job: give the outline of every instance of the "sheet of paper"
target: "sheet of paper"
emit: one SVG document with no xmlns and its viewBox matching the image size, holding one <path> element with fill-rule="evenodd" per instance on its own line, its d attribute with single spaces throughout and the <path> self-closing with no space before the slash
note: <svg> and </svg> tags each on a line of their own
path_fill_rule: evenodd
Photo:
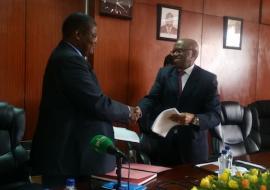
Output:
<svg viewBox="0 0 270 190">
<path fill-rule="evenodd" d="M 133 142 L 139 143 L 140 141 L 139 137 L 136 132 L 129 130 L 125 128 L 117 127 L 113 126 L 114 133 L 114 137 L 115 139 L 124 141 Z"/>
<path fill-rule="evenodd" d="M 241 163 L 246 165 L 249 166 L 257 168 L 264 170 L 266 170 L 266 168 L 264 166 L 256 164 L 253 163 L 240 160 L 235 160 L 237 166 L 237 163 Z"/>
<path fill-rule="evenodd" d="M 178 123 L 171 120 L 169 117 L 174 114 L 180 114 L 176 108 L 169 108 L 171 109 L 167 109 L 161 112 L 155 120 L 152 126 L 152 131 L 158 134 L 163 137 L 166 137 L 167 134 L 171 128 L 177 125 L 178 125 Z"/>
<path fill-rule="evenodd" d="M 203 163 L 195 165 L 197 167 L 204 169 L 208 171 L 214 172 L 214 173 L 218 174 L 219 170 L 219 165 L 217 161 L 212 162 L 204 163 Z"/>
<path fill-rule="evenodd" d="M 217 161 L 213 161 L 215 162 L 210 162 L 198 164 L 195 166 L 200 167 L 202 167 L 206 165 L 210 165 L 210 164 L 218 166 L 219 165 Z"/>
<path fill-rule="evenodd" d="M 210 162 L 206 163 L 198 164 L 196 166 L 209 171 L 213 172 L 217 174 L 219 173 L 219 166 L 218 161 L 214 161 L 216 162 Z M 235 175 L 237 171 L 241 171 L 239 172 L 244 173 L 248 171 L 246 168 L 239 166 L 233 165 L 231 169 L 231 174 L 234 175 Z"/>
</svg>

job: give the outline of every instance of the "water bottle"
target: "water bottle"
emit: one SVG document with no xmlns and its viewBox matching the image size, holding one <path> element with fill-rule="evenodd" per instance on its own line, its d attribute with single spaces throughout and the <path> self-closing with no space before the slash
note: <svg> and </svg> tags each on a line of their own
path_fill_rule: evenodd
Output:
<svg viewBox="0 0 270 190">
<path fill-rule="evenodd" d="M 222 151 L 218 159 L 219 170 L 219 174 L 222 174 L 225 169 L 226 167 L 227 169 L 227 156 L 226 158 L 227 151 L 226 150 L 222 150 Z"/>
<path fill-rule="evenodd" d="M 73 178 L 68 178 L 67 180 L 66 178 L 66 183 L 65 190 L 76 190 L 75 183 L 75 179 Z"/>
<path fill-rule="evenodd" d="M 229 146 L 225 146 L 225 150 L 227 150 L 227 154 L 228 166 L 229 169 L 232 169 L 233 157 L 232 151 L 231 150 Z"/>
</svg>

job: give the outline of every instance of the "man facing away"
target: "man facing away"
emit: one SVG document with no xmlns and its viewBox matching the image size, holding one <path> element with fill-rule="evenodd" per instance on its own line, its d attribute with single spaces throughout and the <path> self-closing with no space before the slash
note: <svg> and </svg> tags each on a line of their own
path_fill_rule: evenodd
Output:
<svg viewBox="0 0 270 190">
<path fill-rule="evenodd" d="M 217 76 L 205 70 L 194 64 L 198 54 L 198 45 L 196 41 L 192 39 L 180 39 L 175 43 L 172 54 L 174 65 L 161 68 L 158 73 L 155 81 L 149 93 L 140 101 L 139 106 L 142 111 L 142 118 L 138 121 L 151 120 L 146 122 L 147 126 L 141 126 L 141 130 L 148 131 L 150 136 L 149 139 L 154 147 L 152 147 L 153 151 L 152 156 L 153 163 L 164 165 L 174 165 L 188 163 L 198 163 L 208 160 L 208 129 L 215 127 L 220 123 L 220 110 L 221 112 L 219 97 L 217 89 Z M 181 115 L 174 115 L 169 119 L 178 122 L 178 125 L 171 129 L 166 138 L 159 137 L 149 131 L 152 124 L 157 115 L 164 110 L 176 107 Z"/>
<path fill-rule="evenodd" d="M 128 122 L 130 120 L 137 120 L 140 114 L 137 108 L 127 106 L 108 97 L 102 92 L 94 72 L 85 58 L 88 54 L 93 53 L 95 45 L 97 41 L 97 27 L 93 18 L 87 15 L 80 13 L 74 13 L 67 17 L 62 26 L 63 39 L 54 50 L 49 58 L 44 77 L 42 95 L 37 126 L 32 143 L 31 160 L 33 171 L 42 175 L 44 187 L 54 187 L 63 185 L 67 177 L 72 177 L 89 180 L 91 174 L 101 174 L 113 170 L 115 166 L 115 157 L 110 155 L 95 152 L 90 146 L 90 142 L 93 137 L 97 135 L 103 135 L 113 139 L 114 137 L 112 121 Z"/>
</svg>

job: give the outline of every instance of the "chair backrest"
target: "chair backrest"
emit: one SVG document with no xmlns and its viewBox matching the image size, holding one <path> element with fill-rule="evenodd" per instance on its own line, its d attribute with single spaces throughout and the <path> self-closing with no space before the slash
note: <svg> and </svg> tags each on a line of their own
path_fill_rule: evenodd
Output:
<svg viewBox="0 0 270 190">
<path fill-rule="evenodd" d="M 248 153 L 259 151 L 261 142 L 259 130 L 258 118 L 252 116 L 251 111 L 248 107 L 241 106 L 238 102 L 229 101 L 225 101 L 221 103 L 222 112 L 221 115 L 221 124 L 214 129 L 215 133 L 215 138 L 214 138 L 217 142 L 218 146 L 215 146 L 220 150 L 216 150 L 213 152 L 220 152 L 226 145 L 230 146 L 233 154 L 233 156 L 239 156 Z"/>
<path fill-rule="evenodd" d="M 29 156 L 25 149 L 21 146 L 20 142 L 23 136 L 25 128 L 25 115 L 23 109 L 17 108 L 4 102 L 0 102 L 0 180 L 0 190 L 2 187 L 1 185 L 5 185 L 20 181 L 27 181 L 28 177 L 26 169 L 26 164 L 29 158 Z"/>
<path fill-rule="evenodd" d="M 11 151 L 11 147 L 10 130 L 10 124 L 12 121 L 13 114 L 12 109 L 11 107 L 10 107 L 5 103 L 0 102 L 0 174 L 1 176 L 5 174 L 6 170 L 13 166 L 14 166 L 14 162 L 13 155 Z"/>
<path fill-rule="evenodd" d="M 258 117 L 259 122 L 260 126 L 261 144 L 261 150 L 264 151 L 270 150 L 270 100 L 259 100 L 249 104 L 249 108 L 250 108 L 254 117 Z"/>
</svg>

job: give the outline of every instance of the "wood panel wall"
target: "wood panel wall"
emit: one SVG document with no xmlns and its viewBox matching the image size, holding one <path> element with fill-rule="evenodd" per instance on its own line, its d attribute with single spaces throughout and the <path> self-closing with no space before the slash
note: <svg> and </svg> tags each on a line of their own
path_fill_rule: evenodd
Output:
<svg viewBox="0 0 270 190">
<path fill-rule="evenodd" d="M 84 1 L 70 0 L 61 1 L 55 0 L 27 0 L 26 7 L 27 12 L 26 19 L 26 66 L 25 93 L 25 105 L 27 126 L 25 134 L 26 138 L 31 138 L 34 132 L 36 123 L 37 123 L 39 105 L 41 96 L 42 88 L 42 82 L 46 64 L 49 57 L 52 51 L 60 41 L 62 37 L 61 29 L 63 21 L 66 17 L 68 15 L 73 12 L 79 11 L 84 12 Z"/>
<path fill-rule="evenodd" d="M 256 99 L 269 99 L 270 95 L 270 90 L 269 86 L 270 80 L 270 55 L 269 51 L 270 47 L 270 38 L 269 40 L 270 32 L 270 26 L 268 25 L 260 25 L 259 45 L 258 58 L 257 75 L 256 82 L 257 80 L 257 85 L 256 90 L 257 94 L 256 95 Z"/>
<path fill-rule="evenodd" d="M 0 66 L 0 101 L 5 101 L 17 106 L 25 109 L 26 113 L 26 125 L 25 138 L 27 139 L 32 138 L 35 128 L 38 115 L 38 111 L 41 94 L 42 80 L 46 63 L 51 52 L 61 38 L 61 26 L 65 17 L 72 12 L 84 10 L 84 1 L 70 0 L 61 1 L 55 0 L 12 0 L 14 1 L 7 0 L 5 1 L 0 1 L 0 55 L 1 59 Z"/>
<path fill-rule="evenodd" d="M 148 93 L 155 79 L 157 72 L 163 65 L 164 57 L 169 53 L 173 46 L 174 42 L 156 40 L 156 13 L 157 11 L 156 4 L 149 4 L 149 1 L 140 1 L 135 3 L 134 7 L 133 18 L 131 23 L 130 42 L 130 57 L 128 94 L 129 104 L 136 105 L 141 98 Z M 182 1 L 180 5 L 178 1 L 159 1 L 159 3 L 165 3 L 182 7 L 180 35 L 196 39 L 200 45 L 201 43 L 202 21 L 202 15 L 196 12 L 195 11 L 199 11 L 203 8 L 198 8 L 201 4 L 202 1 L 196 1 L 195 8 L 194 12 L 185 10 L 186 7 L 191 8 L 192 1 Z M 200 57 L 196 62 L 200 65 Z"/>
<path fill-rule="evenodd" d="M 182 7 L 182 12 L 180 37 L 191 38 L 195 39 L 201 44 L 199 57 L 195 63 L 218 75 L 220 95 L 222 100 L 233 100 L 238 101 L 244 105 L 254 100 L 256 96 L 256 77 L 257 73 L 258 51 L 259 22 L 260 1 L 256 0 L 241 1 L 229 0 L 231 1 L 214 0 L 197 1 L 193 10 L 192 1 L 157 1 L 153 3 L 141 0 L 135 2 L 133 17 L 131 24 L 131 37 L 130 62 L 129 99 L 129 103 L 136 104 L 149 90 L 155 78 L 157 71 L 162 65 L 165 56 L 173 46 L 173 42 L 160 41 L 155 39 L 156 23 L 156 3 L 163 3 Z M 223 49 L 223 16 L 231 16 L 244 18 L 243 46 L 241 51 L 237 50 Z M 143 18 L 149 18 L 145 20 L 147 27 L 143 27 L 139 24 Z M 143 35 L 138 37 L 139 33 Z M 141 39 L 140 42 L 137 38 Z M 235 75 L 230 74 L 235 73 Z"/>
<path fill-rule="evenodd" d="M 94 69 L 103 91 L 107 95 L 114 98 L 114 99 L 122 102 L 127 103 L 128 74 L 129 58 L 129 49 L 130 23 L 126 20 L 117 19 L 110 17 L 99 16 L 98 12 L 96 11 L 95 19 L 97 23 L 97 30 L 98 40 L 95 51 L 94 58 Z M 98 11 L 99 6 L 99 1 L 96 1 L 95 7 Z"/>
<path fill-rule="evenodd" d="M 135 106 L 141 98 L 150 90 L 159 69 L 163 64 L 164 57 L 168 54 L 174 43 L 167 41 L 156 40 L 156 3 L 178 6 L 182 7 L 180 37 L 196 38 L 200 46 L 200 54 L 196 64 L 218 75 L 219 89 L 222 100 L 234 100 L 244 104 L 260 99 L 270 99 L 270 91 L 267 87 L 270 80 L 270 55 L 269 51 L 270 37 L 270 0 L 134 0 L 133 15 L 132 21 L 103 16 L 99 16 L 99 0 L 91 0 L 91 13 L 96 19 L 98 26 L 98 42 L 93 59 L 95 71 L 104 92 L 115 99 Z M 61 38 L 61 25 L 63 20 L 70 12 L 83 11 L 84 1 L 70 0 L 63 1 L 51 0 L 7 0 L 0 2 L 0 54 L 1 58 L 0 67 L 0 101 L 6 101 L 17 106 L 25 108 L 27 117 L 26 139 L 31 138 L 34 132 L 37 119 L 44 69 L 51 52 Z M 243 18 L 244 22 L 242 45 L 242 50 L 223 49 L 223 19 L 224 15 Z"/>
<path fill-rule="evenodd" d="M 25 92 L 24 94 L 25 78 L 25 19 L 26 13 L 24 0 L 16 0 L 12 1 L 0 1 L 0 59 L 1 57 L 0 66 L 0 101 L 10 102 L 8 103 L 14 104 L 20 107 L 24 107 L 24 100 Z"/>
<path fill-rule="evenodd" d="M 261 10 L 260 14 L 261 12 L 260 19 L 262 24 L 268 24 L 269 26 L 270 22 L 270 0 L 262 0 L 261 3 Z"/>
<path fill-rule="evenodd" d="M 128 71 L 128 90 L 127 95 L 128 103 L 135 106 L 141 98 L 149 91 L 154 81 L 159 68 L 162 67 L 164 58 L 172 48 L 174 42 L 156 40 L 156 4 L 158 3 L 178 6 L 182 7 L 180 37 L 193 38 L 197 40 L 200 45 L 200 54 L 196 64 L 218 75 L 218 77 L 221 100 L 231 100 L 238 101 L 244 105 L 261 98 L 269 100 L 270 96 L 263 92 L 269 90 L 261 88 L 267 83 L 261 85 L 259 79 L 260 73 L 259 60 L 267 56 L 261 55 L 259 47 L 261 40 L 266 40 L 265 45 L 269 44 L 266 35 L 262 37 L 262 28 L 268 28 L 268 26 L 262 27 L 259 21 L 261 16 L 262 20 L 266 21 L 268 17 L 266 13 L 268 9 L 263 6 L 270 6 L 265 2 L 258 0 L 230 0 L 226 1 L 222 0 L 187 1 L 161 0 L 154 0 L 150 1 L 144 0 L 134 0 L 133 17 L 131 21 L 123 21 L 130 25 L 129 34 L 129 40 L 126 41 L 129 45 Z M 230 16 L 243 18 L 244 24 L 242 42 L 242 50 L 223 49 L 223 16 Z M 111 18 L 99 16 L 98 11 L 98 7 L 96 7 L 96 17 L 104 19 L 111 20 Z M 99 64 L 99 55 L 96 54 L 95 65 Z M 266 70 L 263 62 L 264 68 L 260 69 L 266 73 L 270 73 L 270 69 Z M 119 88 L 117 81 L 114 88 L 117 93 Z M 125 31 L 125 27 L 123 30 L 118 30 L 122 35 Z M 112 18 L 122 23 L 123 20 Z M 259 97 L 262 92 L 265 96 Z M 115 21 L 111 23 L 112 29 Z M 107 28 L 110 23 L 106 23 Z M 118 53 L 117 57 L 122 57 Z M 264 77 L 262 77 L 261 81 L 264 81 Z M 116 63 L 110 62 L 109 65 Z M 107 89 L 106 84 L 103 88 Z M 117 34 L 114 38 L 118 38 Z M 106 59 L 111 60 L 107 56 Z"/>
</svg>

